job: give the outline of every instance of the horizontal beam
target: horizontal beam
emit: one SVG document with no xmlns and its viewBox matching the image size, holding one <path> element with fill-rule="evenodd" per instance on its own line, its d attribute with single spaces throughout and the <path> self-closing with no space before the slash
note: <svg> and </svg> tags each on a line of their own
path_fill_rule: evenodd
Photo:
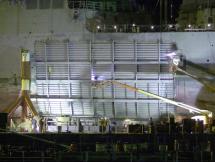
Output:
<svg viewBox="0 0 215 162">
<path fill-rule="evenodd" d="M 154 79 L 155 80 L 150 79 L 146 80 L 147 79 L 141 80 L 129 80 L 121 79 L 123 80 L 116 79 L 114 80 L 128 83 L 140 83 L 138 84 L 143 83 L 159 83 L 159 84 L 163 82 L 164 83 L 168 83 L 172 84 L 173 78 L 169 79 L 163 79 L 161 78 L 160 80 Z M 89 83 L 93 82 L 89 79 L 88 80 L 84 79 L 86 80 L 48 80 L 48 84 L 61 84 L 76 83 Z M 45 80 L 36 80 L 36 84 L 47 84 L 47 81 Z"/>
<path fill-rule="evenodd" d="M 131 103 L 136 103 L 134 102 L 141 103 L 158 103 L 159 100 L 153 99 L 91 99 L 87 98 L 83 99 L 61 98 L 38 98 L 34 96 L 33 95 L 31 99 L 34 103 L 34 101 L 41 102 L 55 102 L 53 101 L 60 102 L 91 102 L 93 101 L 95 103 L 112 102 Z"/>
<path fill-rule="evenodd" d="M 111 64 L 169 64 L 168 61 L 160 61 L 159 63 L 159 60 L 155 61 L 150 61 L 150 59 L 145 60 L 147 61 L 113 61 L 115 62 L 109 61 L 95 61 L 94 65 L 98 65 Z M 55 64 L 53 65 L 60 65 L 64 64 L 67 65 L 68 63 L 73 65 L 76 64 L 80 65 L 81 64 L 89 64 L 92 62 L 88 61 L 69 61 L 71 62 L 65 61 L 47 61 L 47 64 L 51 65 Z M 33 64 L 37 64 L 41 65 L 42 64 L 46 64 L 45 60 L 44 62 L 36 61 L 37 62 L 32 62 Z"/>
</svg>

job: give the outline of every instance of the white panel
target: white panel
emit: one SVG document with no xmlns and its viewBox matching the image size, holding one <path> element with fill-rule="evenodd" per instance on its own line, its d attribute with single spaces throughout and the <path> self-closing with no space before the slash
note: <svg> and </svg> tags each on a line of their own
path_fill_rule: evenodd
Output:
<svg viewBox="0 0 215 162">
<path fill-rule="evenodd" d="M 60 96 L 68 96 L 69 92 L 68 91 L 68 85 L 66 84 L 49 84 L 49 95 Z"/>
<path fill-rule="evenodd" d="M 141 89 L 142 90 L 149 91 L 149 87 L 147 86 L 150 84 L 145 81 L 144 81 L 140 83 L 137 83 L 137 88 Z M 137 98 L 139 98 L 144 99 L 149 98 L 149 97 L 143 94 L 139 93 L 137 93 Z"/>
<path fill-rule="evenodd" d="M 115 72 L 134 72 L 134 74 L 137 70 L 137 65 L 135 64 L 117 64 L 119 65 L 115 65 Z"/>
<path fill-rule="evenodd" d="M 104 115 L 104 107 L 103 103 L 97 103 L 95 104 L 96 110 L 96 116 L 103 117 Z"/>
<path fill-rule="evenodd" d="M 150 103 L 149 106 L 149 113 L 150 117 L 154 118 L 158 118 L 160 115 L 160 113 L 158 103 Z"/>
<path fill-rule="evenodd" d="M 113 117 L 113 103 L 111 102 L 106 102 L 108 103 L 104 103 L 104 107 L 105 115 L 108 117 Z"/>
<path fill-rule="evenodd" d="M 127 107 L 127 116 L 135 118 L 136 116 L 136 110 L 135 103 L 126 103 Z"/>
<path fill-rule="evenodd" d="M 173 84 L 171 84 L 163 82 L 164 83 L 160 83 L 160 94 L 159 92 L 160 96 L 161 96 L 169 98 L 173 98 L 174 96 L 174 92 L 173 94 L 174 89 Z"/>
<path fill-rule="evenodd" d="M 71 104 L 71 102 L 60 102 L 60 106 L 62 110 L 62 114 L 68 115 L 72 115 Z"/>
<path fill-rule="evenodd" d="M 135 98 L 135 94 L 136 92 L 126 89 L 126 98 L 133 99 Z M 126 84 L 131 86 L 134 87 L 135 87 L 135 83 L 131 83 L 127 82 Z"/>
<path fill-rule="evenodd" d="M 39 79 L 46 79 L 46 69 L 45 64 L 36 64 L 36 78 Z"/>
<path fill-rule="evenodd" d="M 143 80 L 144 79 L 158 79 L 158 75 L 159 77 L 158 73 L 154 73 L 150 72 L 151 73 L 147 72 L 149 73 L 144 73 L 140 72 L 142 73 L 138 72 L 137 75 L 137 79 Z"/>
<path fill-rule="evenodd" d="M 103 91 L 104 89 L 103 95 L 104 93 L 104 98 L 112 98 L 112 86 L 106 86 L 108 87 L 104 87 L 104 88 Z"/>
<path fill-rule="evenodd" d="M 90 60 L 89 47 L 89 43 L 85 42 L 81 42 L 77 43 L 73 42 L 69 42 L 68 49 L 69 47 L 69 58 L 71 62 L 76 61 L 86 61 Z"/>
<path fill-rule="evenodd" d="M 67 59 L 67 48 L 66 43 L 56 42 L 49 42 L 51 43 L 46 43 L 46 51 L 47 61 L 66 61 Z"/>
<path fill-rule="evenodd" d="M 159 72 L 159 66 L 161 65 L 157 64 L 141 64 L 143 65 L 138 65 L 137 71 L 139 72 L 146 73 L 152 73 Z"/>
<path fill-rule="evenodd" d="M 80 82 L 73 82 L 71 85 L 71 94 L 73 98 L 81 97 L 81 91 L 80 86 Z"/>
<path fill-rule="evenodd" d="M 124 88 L 114 85 L 115 93 L 115 98 L 125 98 L 125 88 Z"/>
<path fill-rule="evenodd" d="M 45 53 L 44 55 L 45 51 L 45 44 L 43 42 L 37 41 L 35 43 L 35 60 L 38 61 L 45 61 Z"/>
<path fill-rule="evenodd" d="M 113 69 L 112 65 L 108 64 L 106 65 L 94 65 L 92 70 L 92 74 L 91 78 L 96 78 L 98 80 L 108 80 L 112 78 L 112 67 Z"/>
<path fill-rule="evenodd" d="M 116 102 L 114 103 L 115 113 L 115 117 L 117 117 L 121 118 L 126 117 L 126 114 L 125 103 L 120 103 Z"/>
<path fill-rule="evenodd" d="M 65 64 L 49 64 L 48 66 L 48 70 L 47 74 L 49 79 L 67 79 L 68 77 L 68 66 Z"/>
<path fill-rule="evenodd" d="M 150 92 L 155 94 L 159 94 L 164 97 L 173 98 L 174 96 L 173 75 L 169 73 L 166 57 L 166 53 L 171 52 L 171 43 L 161 43 L 159 47 L 159 43 L 137 42 L 111 42 L 83 42 L 53 41 L 39 42 L 35 42 L 35 55 L 33 64 L 36 66 L 36 75 L 37 95 L 41 98 L 47 98 L 47 102 L 41 102 L 37 103 L 40 110 L 45 114 L 56 114 L 60 115 L 64 114 L 82 116 L 82 115 L 99 116 L 122 118 L 129 117 L 135 118 L 135 117 L 147 119 L 150 117 L 157 118 L 167 110 L 174 113 L 174 107 L 155 100 L 152 104 L 150 97 L 129 90 L 115 85 L 111 85 L 97 89 L 92 89 L 91 84 L 91 80 L 112 80 L 113 78 L 121 82 Z M 48 98 L 65 99 L 64 101 L 59 101 L 49 102 Z M 161 58 L 166 63 L 159 64 L 159 48 L 161 53 Z M 70 102 L 66 101 L 66 99 L 80 99 L 80 101 Z M 119 99 L 119 102 L 111 102 L 112 99 Z M 136 102 L 130 101 L 135 98 Z M 105 99 L 110 99 L 107 103 Z M 92 98 L 97 100 L 93 102 Z M 115 56 L 114 60 L 111 55 Z"/>
<path fill-rule="evenodd" d="M 146 103 L 137 103 L 137 117 L 140 118 L 149 119 L 150 118 L 149 113 L 148 104 Z"/>
<path fill-rule="evenodd" d="M 134 43 L 130 43 L 126 42 L 125 43 L 117 42 L 115 44 L 114 50 L 115 48 L 115 61 L 127 61 L 129 60 L 134 61 L 135 56 L 134 53 Z"/>
<path fill-rule="evenodd" d="M 37 84 L 36 87 L 37 87 L 36 91 L 37 95 L 41 95 L 42 96 L 47 95 L 47 84 Z"/>
<path fill-rule="evenodd" d="M 160 79 L 167 79 L 165 80 L 169 79 L 167 80 L 173 80 L 173 76 L 174 77 L 172 73 L 161 73 L 160 75 Z"/>
<path fill-rule="evenodd" d="M 115 79 L 135 79 L 135 74 L 137 73 L 129 72 L 115 72 Z"/>
<path fill-rule="evenodd" d="M 172 49 L 173 51 L 172 46 L 174 44 L 166 43 L 161 43 L 160 46 L 160 59 L 163 60 L 167 60 L 167 56 L 165 56 L 169 53 L 173 52 Z"/>
<path fill-rule="evenodd" d="M 111 43 L 109 42 L 107 43 L 93 43 L 92 46 L 92 55 L 94 60 L 98 60 L 111 61 L 112 59 L 112 50 Z"/>
<path fill-rule="evenodd" d="M 90 83 L 80 83 L 81 93 L 81 97 L 84 98 L 89 98 L 91 93 L 91 88 L 89 84 Z"/>
<path fill-rule="evenodd" d="M 150 84 L 150 82 L 148 83 L 149 87 L 148 91 L 151 93 L 158 95 L 160 94 L 158 94 L 159 92 L 158 86 L 159 87 L 157 83 L 153 82 L 155 83 L 151 82 Z M 150 96 L 150 98 L 151 98 L 151 97 Z"/>
<path fill-rule="evenodd" d="M 74 115 L 83 115 L 84 114 L 82 104 L 81 102 L 73 102 L 73 109 Z"/>
<path fill-rule="evenodd" d="M 79 62 L 81 63 L 74 63 L 70 65 L 70 79 L 90 79 L 91 75 L 90 65 L 89 63 L 85 63 Z"/>
<path fill-rule="evenodd" d="M 89 102 L 84 102 L 83 105 L 84 111 L 84 115 L 93 115 L 94 113 L 93 109 L 92 108 L 92 104 Z"/>
<path fill-rule="evenodd" d="M 97 98 L 104 98 L 103 88 L 98 88 L 94 89 L 94 97 Z"/>
<path fill-rule="evenodd" d="M 158 60 L 158 44 L 156 43 L 137 43 L 137 60 L 140 61 L 154 60 Z"/>
</svg>

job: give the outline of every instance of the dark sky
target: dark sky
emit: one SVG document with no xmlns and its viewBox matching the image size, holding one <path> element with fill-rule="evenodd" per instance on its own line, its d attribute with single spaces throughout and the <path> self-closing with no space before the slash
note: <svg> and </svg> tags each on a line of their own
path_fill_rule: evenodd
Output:
<svg viewBox="0 0 215 162">
<path fill-rule="evenodd" d="M 168 3 L 167 4 L 167 8 L 166 9 L 167 15 L 167 19 L 168 23 L 175 23 L 175 20 L 178 16 L 179 8 L 182 3 L 183 0 L 128 0 L 129 4 L 130 4 L 133 11 L 134 12 L 138 11 L 138 10 L 143 8 L 144 5 L 145 12 L 146 11 L 151 15 L 153 20 L 156 24 L 159 24 L 160 20 L 160 3 L 162 2 L 163 6 L 162 4 L 163 16 L 164 14 L 165 7 L 164 2 Z M 127 3 L 126 2 L 125 0 L 120 0 L 120 2 L 123 6 L 123 3 Z M 163 18 L 164 20 L 164 17 Z"/>
<path fill-rule="evenodd" d="M 178 15 L 180 5 L 181 5 L 183 0 L 166 0 L 168 2 L 167 3 L 167 15 L 168 23 L 175 23 L 175 20 Z M 150 12 L 153 16 L 154 17 L 159 21 L 160 17 L 160 1 L 162 0 L 136 0 L 136 2 L 140 4 L 140 3 L 144 3 L 145 9 Z M 163 1 L 163 11 L 164 9 L 164 0 Z"/>
</svg>

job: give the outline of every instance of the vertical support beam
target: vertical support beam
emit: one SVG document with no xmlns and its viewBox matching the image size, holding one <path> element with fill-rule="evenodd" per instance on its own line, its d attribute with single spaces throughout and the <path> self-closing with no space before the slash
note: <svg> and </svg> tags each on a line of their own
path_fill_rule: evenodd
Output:
<svg viewBox="0 0 215 162">
<path fill-rule="evenodd" d="M 125 115 L 128 119 L 128 107 L 127 102 L 124 103 L 125 107 Z"/>
<path fill-rule="evenodd" d="M 137 52 L 137 41 L 134 41 L 134 53 L 135 57 L 134 55 L 135 59 L 136 68 L 135 75 L 135 80 L 134 87 L 137 88 L 137 74 L 138 70 L 136 69 L 138 69 L 138 65 Z M 135 116 L 137 119 L 137 102 L 135 102 Z M 135 98 L 136 100 L 137 98 L 137 92 L 134 92 Z"/>
<path fill-rule="evenodd" d="M 127 102 L 123 103 L 125 104 L 125 107 L 126 117 L 128 117 L 128 107 Z M 123 88 L 125 89 L 125 97 L 127 100 L 127 88 Z M 127 84 L 127 83 L 126 82 L 126 84 Z"/>
<path fill-rule="evenodd" d="M 102 102 L 103 112 L 104 116 L 107 117 L 106 115 L 108 115 L 106 113 L 105 106 L 104 102 Z M 104 95 L 105 87 L 101 89 L 102 97 L 104 100 Z"/>
<path fill-rule="evenodd" d="M 166 105 L 166 112 L 168 116 L 169 119 L 169 106 L 167 102 Z M 168 96 L 166 92 L 165 91 L 165 96 L 167 99 Z M 167 87 L 167 83 L 165 83 L 165 89 Z"/>
<path fill-rule="evenodd" d="M 74 109 L 73 102 L 71 102 L 70 105 L 71 110 L 72 114 L 73 117 L 74 115 Z"/>
<path fill-rule="evenodd" d="M 136 118 L 138 118 L 138 114 L 137 116 L 138 113 L 137 111 L 138 109 L 138 105 L 136 101 L 135 104 L 135 114 Z"/>
<path fill-rule="evenodd" d="M 112 106 L 113 118 L 117 117 L 116 116 L 115 110 L 115 106 L 114 102 L 112 102 Z"/>
<path fill-rule="evenodd" d="M 137 41 L 135 39 L 133 43 L 134 49 L 134 60 L 137 65 Z"/>
<path fill-rule="evenodd" d="M 148 112 L 149 120 L 151 118 L 150 113 L 150 103 L 147 103 Z M 149 89 L 149 83 L 147 83 L 147 91 L 150 92 Z M 146 97 L 149 99 L 149 96 Z"/>
<path fill-rule="evenodd" d="M 61 96 L 61 90 L 60 83 L 58 83 L 59 95 L 58 93 L 60 99 Z M 62 116 L 62 110 L 61 101 L 59 102 L 60 106 L 59 109 L 60 107 L 60 112 Z"/>
<path fill-rule="evenodd" d="M 104 102 L 102 102 L 103 113 L 104 117 L 107 117 L 105 106 Z"/>
<path fill-rule="evenodd" d="M 60 103 L 60 108 L 61 116 L 63 114 L 62 105 L 61 104 L 61 100 Z"/>
<path fill-rule="evenodd" d="M 48 99 L 49 97 L 49 69 L 47 63 L 48 59 L 47 56 L 47 52 L 46 41 L 44 45 L 44 50 L 45 64 L 45 70 L 46 80 L 46 84 L 47 88 L 46 86 L 46 93 Z"/>
<path fill-rule="evenodd" d="M 91 72 L 90 79 L 91 80 L 93 73 L 93 62 L 92 47 L 92 41 L 89 41 L 89 55 L 90 69 Z M 94 89 L 91 85 L 90 91 L 90 95 L 92 107 L 94 112 L 94 116 L 96 116 L 97 115 L 96 108 L 94 100 Z M 91 84 L 90 82 L 89 84 Z"/>
<path fill-rule="evenodd" d="M 68 70 L 67 68 L 68 72 L 67 70 L 68 74 L 67 76 L 69 77 L 67 78 L 68 84 L 68 94 L 70 99 L 71 97 L 71 90 L 70 77 L 71 79 L 70 72 L 70 63 L 69 50 L 69 42 L 70 41 L 66 42 L 66 51 L 67 59 L 67 63 L 68 67 L 67 65 Z"/>
<path fill-rule="evenodd" d="M 82 82 L 79 83 L 80 96 L 82 96 L 83 96 L 82 91 Z M 79 101 L 82 109 L 83 114 L 81 115 L 84 115 L 84 108 L 83 101 Z M 81 97 L 81 98 L 82 98 L 83 97 Z"/>
<path fill-rule="evenodd" d="M 136 82 L 137 80 L 137 70 L 138 66 L 137 59 L 137 41 L 134 41 L 134 57 L 136 66 L 135 77 Z"/>
<path fill-rule="evenodd" d="M 158 90 L 157 94 L 158 92 L 158 96 L 160 96 L 160 81 L 161 67 L 161 58 L 160 60 L 161 56 L 161 44 L 159 39 L 158 42 L 158 85 L 157 86 Z M 160 106 L 160 100 L 158 100 L 158 111 L 159 115 L 161 115 Z"/>
<path fill-rule="evenodd" d="M 115 43 L 116 42 L 112 41 L 112 72 L 111 70 L 112 74 L 112 80 L 115 80 Z M 112 91 L 112 98 L 114 101 L 115 97 L 115 93 L 114 84 L 111 85 Z M 116 104 L 112 103 L 113 112 L 113 116 L 115 119 L 115 105 Z"/>
<path fill-rule="evenodd" d="M 150 104 L 148 102 L 147 105 L 149 120 L 151 118 L 150 111 Z"/>
</svg>

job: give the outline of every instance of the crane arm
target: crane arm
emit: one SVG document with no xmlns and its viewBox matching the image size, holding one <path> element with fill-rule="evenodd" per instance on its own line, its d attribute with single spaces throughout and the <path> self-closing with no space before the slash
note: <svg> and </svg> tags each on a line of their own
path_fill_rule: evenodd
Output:
<svg viewBox="0 0 215 162">
<path fill-rule="evenodd" d="M 101 88 L 105 86 L 107 86 L 111 84 L 117 85 L 117 86 L 128 89 L 132 91 L 134 91 L 145 95 L 148 96 L 158 99 L 166 103 L 168 103 L 179 107 L 190 111 L 204 115 L 207 115 L 208 117 L 212 117 L 212 112 L 211 112 L 207 110 L 203 110 L 186 104 L 172 100 L 169 99 L 146 91 L 129 85 L 112 80 L 106 80 L 108 81 L 104 81 L 98 82 L 95 86 L 95 88 Z"/>
</svg>

